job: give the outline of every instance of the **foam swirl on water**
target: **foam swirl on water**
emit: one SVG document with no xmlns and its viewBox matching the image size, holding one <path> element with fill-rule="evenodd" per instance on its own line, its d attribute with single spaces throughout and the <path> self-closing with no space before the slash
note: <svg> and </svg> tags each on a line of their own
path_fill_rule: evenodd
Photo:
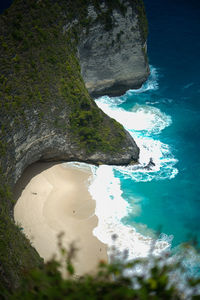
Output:
<svg viewBox="0 0 200 300">
<path fill-rule="evenodd" d="M 146 181 L 166 179 L 167 178 L 172 179 L 178 174 L 178 169 L 174 167 L 177 162 L 172 153 L 170 146 L 161 142 L 156 138 L 155 140 L 154 136 L 159 135 L 166 127 L 170 126 L 172 122 L 171 117 L 162 112 L 158 108 L 146 105 L 135 104 L 131 111 L 126 111 L 110 100 L 108 96 L 102 97 L 96 100 L 97 105 L 107 114 L 111 117 L 115 119 L 125 127 L 133 137 L 140 149 L 139 166 L 117 167 L 114 168 L 136 181 Z M 155 165 L 151 169 L 145 168 L 149 162 L 151 158 Z"/>
<path fill-rule="evenodd" d="M 102 109 L 108 115 L 116 120 L 124 126 L 127 130 L 132 131 L 144 131 L 146 135 L 158 134 L 166 127 L 170 126 L 172 122 L 171 117 L 162 112 L 157 108 L 151 106 L 145 105 L 140 105 L 138 104 L 134 105 L 131 111 L 127 111 L 123 109 L 118 107 L 118 105 L 110 103 L 110 99 L 107 95 L 106 97 L 102 97 L 96 100 L 98 107 Z"/>
<path fill-rule="evenodd" d="M 127 217 L 130 207 L 129 203 L 122 197 L 122 193 L 120 179 L 114 176 L 114 167 L 112 166 L 102 165 L 98 167 L 89 164 L 77 162 L 68 162 L 67 165 L 73 168 L 80 168 L 83 170 L 89 170 L 93 173 L 90 179 L 90 184 L 88 189 L 91 195 L 96 202 L 95 214 L 98 216 L 98 226 L 94 229 L 93 233 L 99 240 L 108 245 L 110 250 L 113 244 L 112 237 L 114 233 L 118 236 L 115 245 L 120 252 L 128 251 L 128 259 L 132 259 L 142 257 L 147 257 L 152 249 L 152 244 L 154 243 L 153 255 L 159 255 L 170 248 L 171 241 L 169 236 L 163 234 L 156 242 L 152 237 L 143 235 L 137 232 L 136 229 L 131 226 L 123 224 L 122 220 L 126 215 Z M 107 254 L 110 254 L 109 249 Z"/>
<path fill-rule="evenodd" d="M 137 144 L 140 149 L 139 165 L 121 166 L 115 166 L 114 168 L 125 176 L 131 178 L 136 182 L 156 180 L 171 179 L 175 177 L 178 173 L 178 169 L 175 166 L 177 161 L 171 152 L 170 146 L 163 143 L 158 140 L 154 140 L 153 138 L 141 136 L 137 136 L 133 135 L 134 138 Z M 156 166 L 152 166 L 151 169 L 145 167 L 148 165 L 150 158 L 152 159 Z"/>
<path fill-rule="evenodd" d="M 140 94 L 138 93 L 143 93 L 150 90 L 157 90 L 159 88 L 158 79 L 158 72 L 156 68 L 154 66 L 150 65 L 150 75 L 147 81 L 143 84 L 141 88 L 136 90 L 137 89 L 131 89 L 127 91 L 125 95 L 129 95 L 133 93 L 136 94 L 134 93 Z"/>
<path fill-rule="evenodd" d="M 111 166 L 102 165 L 96 169 L 95 175 L 89 188 L 89 190 L 92 196 L 96 201 L 96 208 L 95 213 L 98 217 L 98 226 L 94 230 L 94 235 L 103 242 L 111 247 L 113 243 L 112 238 L 113 233 L 118 235 L 115 245 L 119 251 L 123 252 L 124 250 L 128 250 L 129 255 L 129 259 L 148 256 L 152 248 L 153 239 L 150 237 L 146 237 L 137 232 L 134 228 L 128 225 L 124 225 L 120 220 L 127 215 L 129 210 L 129 204 L 123 199 L 120 184 L 120 180 L 114 176 L 113 167 Z M 164 250 L 168 250 L 171 244 L 166 241 L 166 237 L 163 237 L 155 242 L 153 253 L 157 255 L 161 254 Z"/>
</svg>

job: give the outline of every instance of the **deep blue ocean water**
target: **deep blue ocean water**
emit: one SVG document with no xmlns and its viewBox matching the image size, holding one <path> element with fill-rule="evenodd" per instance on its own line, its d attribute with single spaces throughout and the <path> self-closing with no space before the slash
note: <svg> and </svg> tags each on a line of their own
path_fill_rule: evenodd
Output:
<svg viewBox="0 0 200 300">
<path fill-rule="evenodd" d="M 128 91 L 125 96 L 118 98 L 103 97 L 97 100 L 97 104 L 107 113 L 122 123 L 131 133 L 143 150 L 141 154 L 141 166 L 146 166 L 151 156 L 156 166 L 149 171 L 144 169 L 140 171 L 134 170 L 120 170 L 114 169 L 114 176 L 120 179 L 121 196 L 129 203 L 128 215 L 121 219 L 123 224 L 134 226 L 137 231 L 145 236 L 150 235 L 154 232 L 159 231 L 167 235 L 165 238 L 172 244 L 172 248 L 196 237 L 200 244 L 200 77 L 199 73 L 200 67 L 200 1 L 168 0 L 164 1 L 156 0 L 144 0 L 149 23 L 148 54 L 152 75 L 146 84 L 138 91 Z"/>
<path fill-rule="evenodd" d="M 161 226 L 161 231 L 174 236 L 173 243 L 174 246 L 193 237 L 197 237 L 200 243 L 200 158 L 199 154 L 200 144 L 200 78 L 199 72 L 200 68 L 200 1 L 169 0 L 164 2 L 156 0 L 145 0 L 146 9 L 149 22 L 149 31 L 148 52 L 150 64 L 154 66 L 158 72 L 158 82 L 159 86 L 158 90 L 146 92 L 150 98 L 149 102 L 158 102 L 152 105 L 158 108 L 172 118 L 172 124 L 161 132 L 158 138 L 163 142 L 169 145 L 173 154 L 178 161 L 176 165 L 178 172 L 174 179 L 156 180 L 146 183 L 135 183 L 134 192 L 140 195 L 143 200 L 141 202 L 141 214 L 133 220 L 142 223 L 155 230 Z M 129 192 L 130 188 L 128 181 L 124 181 L 122 185 L 125 194 Z M 129 106 L 124 102 L 124 109 Z"/>
<path fill-rule="evenodd" d="M 2 14 L 3 13 L 5 9 L 9 8 L 13 1 L 14 0 L 1 0 L 0 7 L 0 14 Z"/>
</svg>

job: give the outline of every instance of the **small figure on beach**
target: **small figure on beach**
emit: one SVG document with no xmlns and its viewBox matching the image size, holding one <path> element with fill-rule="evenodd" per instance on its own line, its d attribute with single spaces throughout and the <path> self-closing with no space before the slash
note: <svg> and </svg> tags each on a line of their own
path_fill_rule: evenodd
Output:
<svg viewBox="0 0 200 300">
<path fill-rule="evenodd" d="M 144 168 L 148 170 L 152 170 L 152 166 L 153 168 L 155 166 L 155 162 L 154 164 L 153 160 L 151 156 L 149 162 Z"/>
</svg>

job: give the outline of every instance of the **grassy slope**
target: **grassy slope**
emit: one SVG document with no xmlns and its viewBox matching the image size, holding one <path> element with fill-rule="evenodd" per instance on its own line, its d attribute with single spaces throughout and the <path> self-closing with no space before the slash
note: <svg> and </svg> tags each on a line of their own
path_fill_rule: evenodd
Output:
<svg viewBox="0 0 200 300">
<path fill-rule="evenodd" d="M 2 134 L 9 129 L 10 124 L 5 121 L 8 114 L 14 119 L 14 126 L 20 126 L 21 122 L 26 122 L 24 110 L 28 108 L 30 109 L 35 107 L 39 108 L 39 117 L 42 122 L 45 117 L 45 113 L 51 103 L 56 101 L 57 109 L 62 108 L 63 105 L 67 105 L 70 111 L 70 129 L 73 133 L 75 138 L 81 147 L 86 147 L 89 152 L 99 150 L 104 152 L 119 150 L 125 136 L 124 132 L 121 126 L 114 121 L 109 124 L 105 124 L 105 118 L 90 97 L 86 89 L 80 74 L 80 69 L 75 50 L 78 39 L 78 31 L 87 23 L 86 12 L 83 4 L 83 11 L 79 10 L 81 21 L 78 25 L 71 28 L 67 33 L 63 34 L 62 26 L 75 17 L 77 10 L 68 9 L 65 4 L 63 9 L 62 5 L 65 1 L 54 2 L 54 5 L 49 1 L 24 1 L 20 0 L 14 2 L 7 14 L 4 14 L 0 21 L 1 33 L 0 39 L 2 43 L 1 54 L 1 64 L 2 74 L 0 79 L 1 83 L 1 98 L 2 98 L 0 110 L 3 117 Z M 54 126 L 59 127 L 66 131 L 66 124 L 57 119 Z M 1 142 L 0 147 L 0 151 L 3 155 L 6 149 L 6 143 Z M 111 132 L 115 132 L 114 136 Z"/>
</svg>

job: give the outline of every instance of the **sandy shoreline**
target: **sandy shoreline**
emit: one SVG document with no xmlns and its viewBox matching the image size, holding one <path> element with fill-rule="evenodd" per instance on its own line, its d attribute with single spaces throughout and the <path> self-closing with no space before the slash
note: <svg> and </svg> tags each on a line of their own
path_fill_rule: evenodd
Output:
<svg viewBox="0 0 200 300">
<path fill-rule="evenodd" d="M 22 227 L 24 232 L 40 255 L 47 262 L 54 254 L 58 255 L 57 237 L 59 233 L 64 232 L 63 244 L 66 249 L 73 241 L 79 250 L 74 263 L 77 275 L 94 272 L 100 259 L 107 260 L 107 250 L 106 245 L 100 242 L 92 233 L 93 229 L 97 226 L 98 220 L 95 214 L 95 203 L 88 191 L 88 180 L 92 173 L 87 170 L 69 167 L 64 167 L 60 164 L 46 163 L 37 163 L 27 168 L 17 184 L 15 190 L 18 200 L 14 209 L 14 215 L 15 221 Z"/>
</svg>

